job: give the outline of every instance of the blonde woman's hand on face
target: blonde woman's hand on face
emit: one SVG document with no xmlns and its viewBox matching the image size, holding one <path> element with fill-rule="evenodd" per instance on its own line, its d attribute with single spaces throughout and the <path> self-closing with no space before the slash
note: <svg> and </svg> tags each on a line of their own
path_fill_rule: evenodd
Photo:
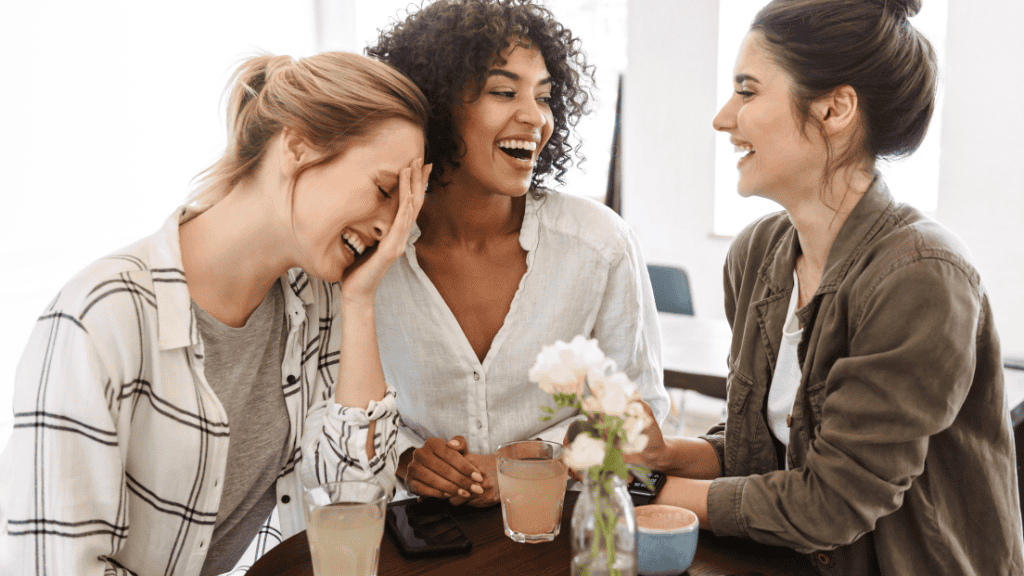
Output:
<svg viewBox="0 0 1024 576">
<path fill-rule="evenodd" d="M 422 206 L 426 187 L 433 165 L 424 165 L 421 157 L 400 171 L 398 184 L 399 206 L 396 216 L 387 233 L 367 257 L 358 260 L 345 271 L 342 282 L 344 300 L 372 301 L 377 288 L 388 268 L 404 252 L 411 229 Z"/>
</svg>

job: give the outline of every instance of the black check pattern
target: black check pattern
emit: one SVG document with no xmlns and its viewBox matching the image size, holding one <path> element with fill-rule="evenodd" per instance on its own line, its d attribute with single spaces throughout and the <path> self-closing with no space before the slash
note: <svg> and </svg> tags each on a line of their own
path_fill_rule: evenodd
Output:
<svg viewBox="0 0 1024 576">
<path fill-rule="evenodd" d="M 39 318 L 16 375 L 14 427 L 9 453 L 13 465 L 0 470 L 0 551 L 0 574 L 198 575 L 217 517 L 220 488 L 227 462 L 230 428 L 223 410 L 202 375 L 203 349 L 181 265 L 175 216 L 155 235 L 90 265 L 69 282 Z M 303 529 L 301 486 L 343 479 L 368 479 L 381 474 L 393 476 L 397 456 L 394 447 L 397 417 L 393 391 L 368 411 L 343 408 L 333 403 L 339 358 L 338 285 L 312 279 L 295 268 L 284 277 L 287 338 L 282 370 L 282 391 L 289 413 L 291 454 L 278 476 L 279 505 L 239 564 L 243 567 L 288 535 Z M 368 461 L 364 448 L 369 419 L 377 420 L 376 457 Z"/>
</svg>

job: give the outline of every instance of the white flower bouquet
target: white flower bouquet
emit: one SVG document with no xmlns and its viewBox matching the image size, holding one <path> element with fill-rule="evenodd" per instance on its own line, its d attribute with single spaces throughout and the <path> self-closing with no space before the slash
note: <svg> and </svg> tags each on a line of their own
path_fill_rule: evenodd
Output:
<svg viewBox="0 0 1024 576">
<path fill-rule="evenodd" d="M 610 493 L 612 474 L 627 482 L 630 472 L 653 489 L 649 479 L 649 470 L 642 466 L 626 463 L 622 455 L 641 452 L 647 445 L 647 437 L 643 432 L 653 421 L 642 406 L 636 387 L 624 373 L 616 371 L 615 362 L 604 355 L 595 339 L 577 336 L 570 342 L 559 341 L 542 349 L 529 373 L 529 379 L 554 398 L 556 407 L 542 406 L 542 410 L 547 413 L 541 420 L 550 420 L 557 409 L 569 407 L 580 411 L 585 418 L 574 437 L 565 453 L 566 465 L 589 475 L 590 486 L 596 486 L 605 493 Z M 607 539 L 609 569 L 614 561 L 614 547 L 610 542 L 616 519 L 607 511 L 599 509 L 595 519 L 597 532 L 592 554 L 596 556 L 599 539 Z"/>
</svg>

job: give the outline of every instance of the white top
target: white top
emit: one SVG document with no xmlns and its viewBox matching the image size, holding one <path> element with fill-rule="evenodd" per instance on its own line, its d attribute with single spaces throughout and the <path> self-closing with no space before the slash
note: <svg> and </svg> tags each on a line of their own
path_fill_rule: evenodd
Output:
<svg viewBox="0 0 1024 576">
<path fill-rule="evenodd" d="M 229 418 L 204 376 L 204 345 L 194 316 L 181 260 L 177 226 L 193 214 L 184 210 L 171 216 L 158 232 L 88 266 L 66 285 L 37 321 L 16 373 L 13 434 L 0 460 L 0 574 L 36 573 L 87 576 L 142 574 L 197 575 L 203 566 L 219 509 L 229 450 Z M 277 510 L 241 562 L 250 562 L 272 544 L 267 537 L 288 537 L 304 529 L 301 486 L 339 479 L 381 479 L 393 488 L 396 462 L 393 440 L 397 416 L 393 390 L 366 410 L 344 407 L 333 402 L 340 346 L 339 285 L 314 280 L 297 267 L 282 277 L 286 329 L 280 388 L 288 411 L 290 456 L 281 467 L 276 484 Z M 377 420 L 374 459 L 367 459 L 365 445 L 368 420 Z"/>
<path fill-rule="evenodd" d="M 444 300 L 418 264 L 414 244 L 421 232 L 414 226 L 405 254 L 390 267 L 379 288 L 376 296 L 378 340 L 386 380 L 397 389 L 401 427 L 396 447 L 399 454 L 411 447 L 420 447 L 427 437 L 465 436 L 470 452 L 490 455 L 501 443 L 535 437 L 561 442 L 574 414 L 563 408 L 548 422 L 541 422 L 541 405 L 555 406 L 551 397 L 528 379 L 528 371 L 543 346 L 581 334 L 597 339 L 602 350 L 636 383 L 643 398 L 649 403 L 660 423 L 668 413 L 669 399 L 663 385 L 660 334 L 656 308 L 646 266 L 636 236 L 629 226 L 608 208 L 589 199 L 551 191 L 538 200 L 528 193 L 519 244 L 527 251 L 527 268 L 505 319 L 482 364 Z"/>
<path fill-rule="evenodd" d="M 794 285 L 783 330 L 779 353 L 769 392 L 767 413 L 769 426 L 779 441 L 788 447 L 790 428 L 787 424 L 787 419 L 792 413 L 797 391 L 801 381 L 801 367 L 798 360 L 797 348 L 803 331 L 795 315 L 799 292 L 797 275 L 794 269 Z M 788 458 L 786 466 L 788 470 Z"/>
</svg>

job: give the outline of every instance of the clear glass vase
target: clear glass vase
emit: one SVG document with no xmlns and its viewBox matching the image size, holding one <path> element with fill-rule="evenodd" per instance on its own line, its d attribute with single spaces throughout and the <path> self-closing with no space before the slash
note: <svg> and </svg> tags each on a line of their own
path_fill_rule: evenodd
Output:
<svg viewBox="0 0 1024 576">
<path fill-rule="evenodd" d="M 575 505 L 571 522 L 572 576 L 637 576 L 637 528 L 633 504 L 625 482 L 615 474 L 608 471 L 601 471 L 595 474 L 597 481 L 591 478 L 590 471 L 583 471 L 583 487 Z"/>
</svg>

